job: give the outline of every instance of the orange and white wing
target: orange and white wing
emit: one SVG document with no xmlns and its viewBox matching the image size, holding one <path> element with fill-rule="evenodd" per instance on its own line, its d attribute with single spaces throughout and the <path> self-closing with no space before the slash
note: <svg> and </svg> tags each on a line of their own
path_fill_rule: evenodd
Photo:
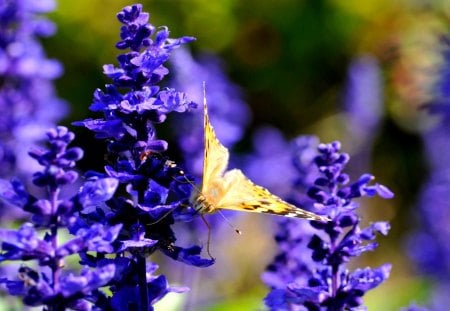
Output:
<svg viewBox="0 0 450 311">
<path fill-rule="evenodd" d="M 204 96 L 204 152 L 203 175 L 201 191 L 203 193 L 208 193 L 208 186 L 212 186 L 216 180 L 221 178 L 226 169 L 228 165 L 229 157 L 229 153 L 227 149 L 221 144 L 217 138 L 213 128 L 209 120 L 207 105 L 206 100 L 206 96 Z"/>
<path fill-rule="evenodd" d="M 223 178 L 224 188 L 224 194 L 221 199 L 217 204 L 216 208 L 259 213 L 265 213 L 288 217 L 294 217 L 322 221 L 330 221 L 326 216 L 321 216 L 304 210 L 286 202 L 263 187 L 256 185 L 250 180 L 238 169 L 234 169 L 225 173 Z"/>
<path fill-rule="evenodd" d="M 228 165 L 229 157 L 229 152 L 219 141 L 209 120 L 205 91 L 204 87 L 204 142 L 205 146 L 204 153 L 203 176 L 200 194 L 204 201 L 199 201 L 197 196 L 197 205 L 202 206 L 205 211 L 212 212 L 217 209 L 227 209 L 241 211 L 260 213 L 266 213 L 289 217 L 295 217 L 314 220 L 329 221 L 327 217 L 317 215 L 299 208 L 286 202 L 266 189 L 251 182 L 240 170 L 236 169 L 224 173 Z"/>
</svg>

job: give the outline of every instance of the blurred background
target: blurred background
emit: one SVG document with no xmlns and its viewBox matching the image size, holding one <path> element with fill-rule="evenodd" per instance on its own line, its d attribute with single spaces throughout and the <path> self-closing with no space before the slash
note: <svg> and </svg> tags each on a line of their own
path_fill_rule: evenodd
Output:
<svg viewBox="0 0 450 311">
<path fill-rule="evenodd" d="M 223 72 L 240 90 L 241 99 L 249 106 L 249 118 L 239 141 L 233 145 L 232 158 L 254 152 L 253 137 L 257 129 L 266 126 L 276 127 L 287 141 L 299 135 L 317 135 L 322 143 L 340 139 L 343 151 L 351 154 L 350 171 L 356 177 L 368 171 L 375 175 L 378 182 L 388 186 L 396 195 L 393 200 L 372 199 L 363 203 L 364 222 L 387 220 L 393 228 L 388 236 L 379 238 L 380 247 L 351 265 L 360 267 L 377 266 L 385 262 L 393 263 L 392 274 L 388 281 L 369 293 L 365 300 L 370 310 L 396 310 L 411 303 L 426 304 L 432 292 L 432 280 L 420 273 L 407 254 L 410 235 L 424 226 L 417 211 L 420 194 L 432 168 L 426 153 L 424 137 L 440 124 L 440 118 L 429 114 L 420 107 L 440 96 L 437 87 L 446 65 L 445 53 L 450 13 L 450 2 L 418 0 L 391 1 L 285 0 L 275 1 L 239 0 L 157 0 L 141 1 L 154 26 L 167 25 L 171 31 L 171 37 L 194 36 L 198 40 L 188 45 L 194 56 L 211 54 L 221 59 Z M 61 60 L 66 72 L 56 83 L 58 94 L 70 103 L 71 114 L 61 124 L 68 125 L 74 121 L 94 116 L 88 110 L 94 90 L 109 82 L 102 74 L 102 64 L 117 64 L 115 57 L 120 53 L 114 47 L 119 38 L 119 24 L 114 15 L 124 7 L 134 2 L 118 0 L 74 1 L 59 1 L 57 9 L 48 16 L 58 27 L 56 35 L 43 41 L 49 57 Z M 239 237 L 228 227 L 213 231 L 212 249 L 218 263 L 202 272 L 192 270 L 176 272 L 169 280 L 182 283 L 184 272 L 194 277 L 192 293 L 161 302 L 160 310 L 169 310 L 169 305 L 177 305 L 180 299 L 201 298 L 204 291 L 212 298 L 202 302 L 203 310 L 257 310 L 262 308 L 261 301 L 268 291 L 260 280 L 260 275 L 275 253 L 275 244 L 272 240 L 273 217 L 262 215 L 246 215 L 232 220 L 233 224 L 245 233 Z M 75 144 L 88 149 L 81 165 L 101 168 L 104 155 L 91 133 L 83 129 L 71 127 L 78 135 Z M 158 131 L 159 137 L 170 140 L 170 118 Z M 191 78 L 201 92 L 202 79 Z M 165 79 L 168 87 L 176 82 Z M 199 241 L 205 241 L 207 236 L 200 236 Z M 167 273 L 162 266 L 160 273 Z"/>
</svg>

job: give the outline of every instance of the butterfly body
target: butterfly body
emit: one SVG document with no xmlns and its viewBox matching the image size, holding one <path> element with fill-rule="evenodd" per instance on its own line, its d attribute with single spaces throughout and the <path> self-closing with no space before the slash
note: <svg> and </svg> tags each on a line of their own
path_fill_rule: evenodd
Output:
<svg viewBox="0 0 450 311">
<path fill-rule="evenodd" d="M 222 209 L 260 213 L 265 213 L 289 217 L 295 217 L 313 220 L 328 221 L 327 217 L 318 215 L 304 210 L 286 202 L 263 187 L 256 185 L 245 176 L 242 171 L 238 169 L 234 169 L 226 171 L 229 158 L 229 152 L 219 141 L 209 120 L 206 99 L 204 99 L 204 139 L 205 147 L 204 151 L 203 178 L 200 188 L 195 190 L 190 200 L 195 210 L 201 213 L 212 213 Z"/>
</svg>

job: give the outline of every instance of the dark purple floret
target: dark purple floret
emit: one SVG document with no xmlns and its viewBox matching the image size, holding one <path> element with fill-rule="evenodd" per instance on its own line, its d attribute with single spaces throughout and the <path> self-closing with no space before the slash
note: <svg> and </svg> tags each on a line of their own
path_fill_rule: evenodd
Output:
<svg viewBox="0 0 450 311">
<path fill-rule="evenodd" d="M 116 46 L 117 48 L 122 49 L 130 48 L 132 50 L 139 51 L 142 46 L 148 46 L 149 44 L 148 39 L 155 29 L 152 25 L 148 23 L 149 14 L 141 11 L 143 5 L 138 4 L 126 7 L 119 13 L 117 15 L 118 20 L 126 26 L 122 26 L 120 36 L 123 41 L 118 42 Z"/>
</svg>

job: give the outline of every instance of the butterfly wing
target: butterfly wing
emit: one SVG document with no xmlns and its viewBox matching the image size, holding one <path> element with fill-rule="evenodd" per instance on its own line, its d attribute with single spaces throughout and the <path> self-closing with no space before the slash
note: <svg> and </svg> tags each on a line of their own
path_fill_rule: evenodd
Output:
<svg viewBox="0 0 450 311">
<path fill-rule="evenodd" d="M 213 212 L 217 209 L 228 209 L 232 210 L 271 214 L 289 217 L 295 217 L 314 220 L 329 221 L 327 217 L 318 215 L 301 209 L 284 201 L 271 193 L 266 189 L 253 183 L 238 169 L 230 170 L 224 174 L 228 164 L 229 158 L 229 152 L 219 141 L 209 120 L 205 91 L 204 87 L 204 142 L 205 146 L 204 153 L 203 175 L 201 191 L 193 197 L 194 206 L 201 212 Z"/>
<path fill-rule="evenodd" d="M 222 181 L 225 188 L 224 194 L 221 200 L 217 204 L 216 208 L 259 213 L 265 213 L 288 217 L 295 217 L 313 220 L 326 221 L 330 220 L 327 217 L 318 215 L 304 210 L 286 202 L 263 187 L 256 185 L 250 180 L 238 169 L 234 169 L 225 173 Z"/>
<path fill-rule="evenodd" d="M 202 183 L 201 192 L 205 194 L 211 191 L 207 188 L 216 184 L 216 180 L 221 178 L 224 172 L 227 167 L 229 159 L 229 153 L 227 149 L 220 143 L 216 136 L 213 128 L 209 120 L 207 106 L 206 101 L 206 97 L 204 97 L 204 152 L 203 175 Z"/>
</svg>

